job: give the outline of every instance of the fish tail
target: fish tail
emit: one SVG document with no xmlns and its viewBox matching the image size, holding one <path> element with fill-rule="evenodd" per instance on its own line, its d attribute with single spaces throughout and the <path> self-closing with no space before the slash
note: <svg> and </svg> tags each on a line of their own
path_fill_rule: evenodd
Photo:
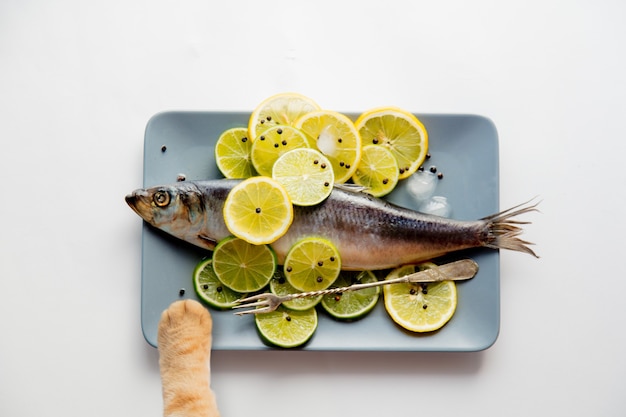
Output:
<svg viewBox="0 0 626 417">
<path fill-rule="evenodd" d="M 507 249 L 526 253 L 538 258 L 540 257 L 529 247 L 534 244 L 518 237 L 524 231 L 519 225 L 530 224 L 531 222 L 514 219 L 518 216 L 529 212 L 538 211 L 537 207 L 540 202 L 532 203 L 535 198 L 526 202 L 508 209 L 481 219 L 488 223 L 488 232 L 487 241 L 484 246 L 496 249 Z"/>
</svg>

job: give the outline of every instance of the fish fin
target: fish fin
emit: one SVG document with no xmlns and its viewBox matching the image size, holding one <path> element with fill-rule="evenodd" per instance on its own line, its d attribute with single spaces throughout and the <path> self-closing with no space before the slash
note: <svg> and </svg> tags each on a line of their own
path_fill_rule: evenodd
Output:
<svg viewBox="0 0 626 417">
<path fill-rule="evenodd" d="M 212 249 L 216 246 L 218 242 L 214 239 L 211 238 L 206 235 L 202 234 L 198 234 L 197 236 L 199 240 L 205 243 L 207 247 L 207 248 Z"/>
<path fill-rule="evenodd" d="M 367 192 L 369 189 L 369 187 L 359 185 L 351 183 L 334 183 L 334 188 L 345 191 L 358 193 L 363 192 Z"/>
<path fill-rule="evenodd" d="M 507 249 L 526 253 L 538 258 L 540 257 L 529 247 L 535 244 L 524 240 L 518 237 L 524 230 L 518 225 L 530 224 L 531 222 L 514 219 L 514 217 L 530 212 L 539 211 L 537 207 L 540 201 L 533 204 L 534 198 L 526 202 L 495 214 L 480 219 L 489 223 L 489 229 L 486 246 L 495 249 Z"/>
</svg>

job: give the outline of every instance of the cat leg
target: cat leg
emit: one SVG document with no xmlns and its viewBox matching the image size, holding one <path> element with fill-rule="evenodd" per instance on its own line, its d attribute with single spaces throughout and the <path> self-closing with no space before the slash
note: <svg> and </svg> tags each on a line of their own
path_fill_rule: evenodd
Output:
<svg viewBox="0 0 626 417">
<path fill-rule="evenodd" d="M 210 387 L 210 358 L 212 335 L 212 319 L 207 309 L 198 302 L 193 300 L 174 301 L 162 314 L 158 329 L 158 345 L 160 370 L 162 382 L 164 410 L 164 417 L 218 417 L 219 413 L 214 394 Z"/>
</svg>

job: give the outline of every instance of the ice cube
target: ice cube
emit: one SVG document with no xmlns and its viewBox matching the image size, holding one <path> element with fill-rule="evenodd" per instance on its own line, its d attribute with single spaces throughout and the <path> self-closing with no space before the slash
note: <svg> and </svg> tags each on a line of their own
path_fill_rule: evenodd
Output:
<svg viewBox="0 0 626 417">
<path fill-rule="evenodd" d="M 321 131 L 317 140 L 317 146 L 320 151 L 325 155 L 331 156 L 335 156 L 338 149 L 336 137 L 331 130 L 330 126 L 325 126 Z"/>
<path fill-rule="evenodd" d="M 450 217 L 452 209 L 446 197 L 440 196 L 432 196 L 421 204 L 417 210 L 423 213 L 435 215 L 448 218 Z"/>
<path fill-rule="evenodd" d="M 436 174 L 426 171 L 420 171 L 418 170 L 406 180 L 407 182 L 407 190 L 413 197 L 416 201 L 421 202 L 428 200 L 434 193 L 437 186 L 438 179 Z"/>
</svg>

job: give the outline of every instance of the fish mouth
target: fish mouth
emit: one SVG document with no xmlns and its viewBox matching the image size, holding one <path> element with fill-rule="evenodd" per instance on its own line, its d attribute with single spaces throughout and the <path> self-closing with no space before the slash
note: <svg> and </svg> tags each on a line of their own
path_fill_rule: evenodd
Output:
<svg viewBox="0 0 626 417">
<path fill-rule="evenodd" d="M 153 219 L 150 200 L 150 193 L 143 189 L 137 189 L 130 194 L 126 195 L 125 200 L 131 209 L 143 219 L 149 222 L 151 222 Z"/>
</svg>

